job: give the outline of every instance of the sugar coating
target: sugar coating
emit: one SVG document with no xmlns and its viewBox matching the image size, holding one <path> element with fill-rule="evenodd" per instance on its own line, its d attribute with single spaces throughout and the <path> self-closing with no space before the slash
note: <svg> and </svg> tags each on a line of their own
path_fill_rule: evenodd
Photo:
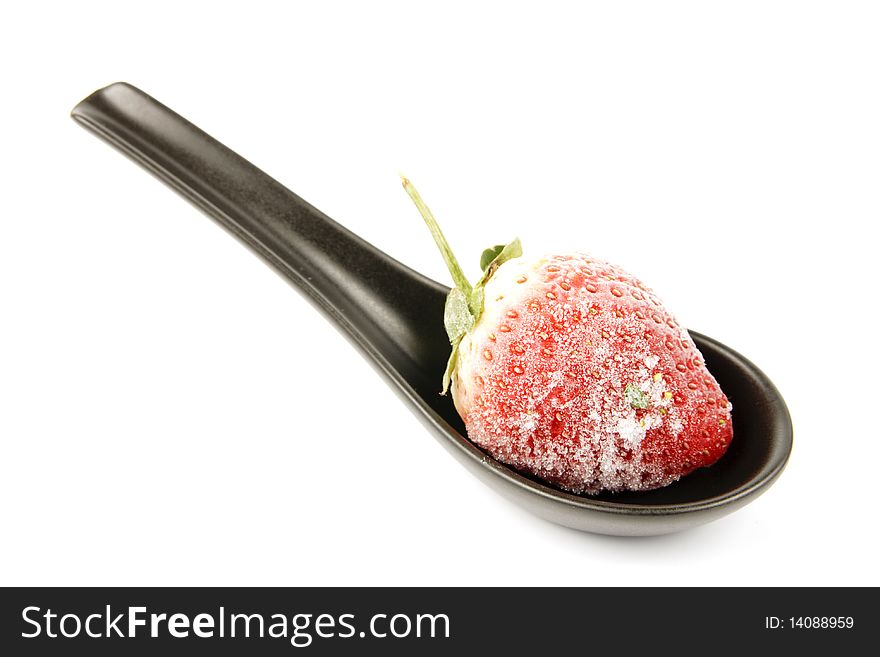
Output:
<svg viewBox="0 0 880 657">
<path fill-rule="evenodd" d="M 650 289 L 619 268 L 585 254 L 550 255 L 534 260 L 519 258 L 504 263 L 486 285 L 484 311 L 475 328 L 461 341 L 457 366 L 452 379 L 452 395 L 470 438 L 497 459 L 573 492 L 644 490 L 665 486 L 697 468 L 713 464 L 726 450 L 732 437 L 731 405 L 704 364 L 702 357 L 689 335 L 666 310 Z M 624 393 L 628 384 L 636 387 L 647 401 L 647 408 L 634 408 Z"/>
</svg>

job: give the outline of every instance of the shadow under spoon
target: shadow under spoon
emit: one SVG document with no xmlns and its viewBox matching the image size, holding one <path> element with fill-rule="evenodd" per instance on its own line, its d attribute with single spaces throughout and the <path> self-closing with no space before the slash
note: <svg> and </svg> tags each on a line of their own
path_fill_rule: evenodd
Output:
<svg viewBox="0 0 880 657">
<path fill-rule="evenodd" d="M 774 385 L 758 368 L 735 351 L 706 336 L 691 332 L 708 366 L 733 404 L 734 439 L 726 455 L 715 465 L 692 474 L 667 487 L 655 491 L 584 496 L 564 492 L 495 461 L 466 438 L 465 429 L 449 398 L 437 394 L 450 347 L 443 325 L 444 302 L 448 288 L 413 271 L 355 235 L 161 103 L 127 83 L 116 83 L 94 93 L 73 108 L 72 118 L 126 154 L 206 212 L 289 279 L 350 338 L 448 450 L 475 475 L 505 497 L 547 520 L 581 530 L 614 535 L 653 535 L 673 532 L 706 523 L 741 507 L 766 490 L 784 469 L 792 446 L 792 424 L 784 402 Z"/>
</svg>

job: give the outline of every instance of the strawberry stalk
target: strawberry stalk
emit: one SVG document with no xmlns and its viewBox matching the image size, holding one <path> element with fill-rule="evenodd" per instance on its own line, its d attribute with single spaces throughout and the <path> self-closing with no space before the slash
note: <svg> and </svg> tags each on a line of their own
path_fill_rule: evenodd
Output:
<svg viewBox="0 0 880 657">
<path fill-rule="evenodd" d="M 457 362 L 459 345 L 463 338 L 479 319 L 483 311 L 484 287 L 501 264 L 522 254 L 520 242 L 517 238 L 507 245 L 496 245 L 485 250 L 482 254 L 480 263 L 483 274 L 475 286 L 471 286 L 432 213 L 412 183 L 406 178 L 401 176 L 403 187 L 416 206 L 429 229 L 455 284 L 447 296 L 444 312 L 444 323 L 452 349 L 443 378 L 442 395 L 446 394 Z"/>
<path fill-rule="evenodd" d="M 401 176 L 402 183 L 405 190 L 419 211 L 430 231 L 457 288 L 467 297 L 471 296 L 472 288 L 432 213 L 421 197 L 414 185 L 406 178 Z"/>
</svg>

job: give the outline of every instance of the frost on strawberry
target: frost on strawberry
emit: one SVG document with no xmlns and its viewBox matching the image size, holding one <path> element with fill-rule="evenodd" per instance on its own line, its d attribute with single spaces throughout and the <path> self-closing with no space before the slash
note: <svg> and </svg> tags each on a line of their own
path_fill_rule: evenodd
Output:
<svg viewBox="0 0 880 657">
<path fill-rule="evenodd" d="M 444 394 L 449 387 L 470 439 L 498 460 L 572 492 L 644 490 L 665 486 L 700 467 L 711 465 L 723 455 L 732 440 L 731 407 L 690 337 L 648 287 L 619 268 L 583 253 L 568 253 L 533 259 L 522 258 L 519 242 L 486 250 L 482 257 L 483 275 L 474 287 L 469 285 L 434 219 L 409 181 L 403 183 L 430 227 L 456 284 L 448 297 L 445 320 L 453 351 L 443 381 Z"/>
</svg>

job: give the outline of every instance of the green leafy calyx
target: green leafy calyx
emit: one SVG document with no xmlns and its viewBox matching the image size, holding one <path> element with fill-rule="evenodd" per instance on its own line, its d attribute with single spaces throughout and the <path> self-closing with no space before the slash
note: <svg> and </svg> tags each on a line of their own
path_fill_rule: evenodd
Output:
<svg viewBox="0 0 880 657">
<path fill-rule="evenodd" d="M 482 254 L 480 260 L 480 265 L 481 271 L 486 271 L 491 263 L 501 254 L 506 245 L 498 245 L 485 249 Z"/>
<path fill-rule="evenodd" d="M 479 320 L 483 312 L 484 300 L 484 287 L 501 265 L 505 262 L 522 255 L 522 249 L 518 238 L 506 245 L 497 245 L 482 252 L 480 266 L 483 273 L 476 285 L 471 286 L 460 266 L 430 210 L 424 202 L 416 189 L 408 179 L 402 178 L 404 188 L 418 209 L 429 229 L 442 255 L 454 282 L 454 286 L 447 296 L 444 313 L 444 324 L 452 349 L 443 378 L 442 394 L 446 394 L 457 362 L 460 342 Z"/>
</svg>

